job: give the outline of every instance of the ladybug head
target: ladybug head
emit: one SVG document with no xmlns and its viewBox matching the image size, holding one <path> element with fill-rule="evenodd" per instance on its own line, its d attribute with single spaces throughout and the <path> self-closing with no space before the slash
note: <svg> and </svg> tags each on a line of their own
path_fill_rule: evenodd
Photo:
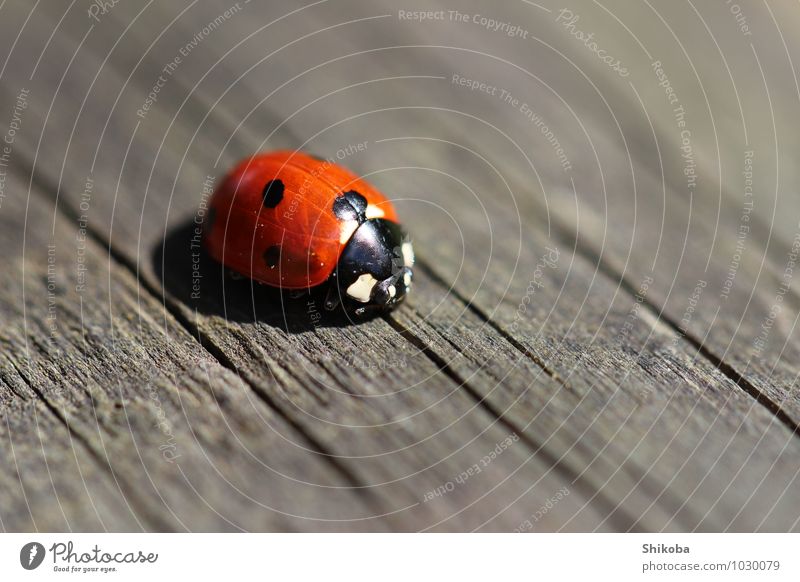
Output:
<svg viewBox="0 0 800 582">
<path fill-rule="evenodd" d="M 339 259 L 326 300 L 326 307 L 333 310 L 340 301 L 347 310 L 359 315 L 382 310 L 391 310 L 404 299 L 411 286 L 414 257 L 413 249 L 409 238 L 398 224 L 384 219 L 370 219 L 364 221 L 355 231 L 346 245 Z"/>
</svg>

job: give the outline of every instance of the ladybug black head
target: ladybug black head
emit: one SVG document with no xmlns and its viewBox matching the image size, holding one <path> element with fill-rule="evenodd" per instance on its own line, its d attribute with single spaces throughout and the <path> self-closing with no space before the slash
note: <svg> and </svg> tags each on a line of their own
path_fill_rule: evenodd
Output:
<svg viewBox="0 0 800 582">
<path fill-rule="evenodd" d="M 340 301 L 345 308 L 359 316 L 370 312 L 392 309 L 404 299 L 411 286 L 414 255 L 411 242 L 399 224 L 383 219 L 370 219 L 363 221 L 353 234 L 342 252 L 333 276 L 326 303 L 327 309 L 334 309 Z"/>
</svg>

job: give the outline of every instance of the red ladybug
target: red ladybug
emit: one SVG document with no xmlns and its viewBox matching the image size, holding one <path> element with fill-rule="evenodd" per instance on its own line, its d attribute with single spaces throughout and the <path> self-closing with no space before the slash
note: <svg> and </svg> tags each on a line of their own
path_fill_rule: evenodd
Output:
<svg viewBox="0 0 800 582">
<path fill-rule="evenodd" d="M 414 257 L 411 242 L 400 225 L 393 205 L 379 191 L 344 167 L 300 152 L 277 151 L 257 155 L 242 161 L 228 174 L 212 196 L 204 233 L 206 247 L 211 256 L 232 271 L 264 284 L 290 290 L 309 289 L 325 284 L 329 285 L 325 303 L 327 309 L 334 309 L 340 304 L 359 315 L 377 309 L 392 309 L 404 299 L 411 286 Z"/>
</svg>

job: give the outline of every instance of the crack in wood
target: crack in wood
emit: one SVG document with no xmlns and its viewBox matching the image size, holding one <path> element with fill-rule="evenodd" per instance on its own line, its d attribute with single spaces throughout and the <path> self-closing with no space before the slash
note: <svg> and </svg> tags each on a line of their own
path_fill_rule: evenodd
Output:
<svg viewBox="0 0 800 582">
<path fill-rule="evenodd" d="M 162 295 L 151 283 L 141 276 L 137 267 L 91 226 L 86 226 L 87 237 L 102 248 L 107 249 L 110 257 L 121 268 L 129 272 L 156 302 L 161 295 L 162 303 L 177 323 L 183 327 L 202 349 L 223 367 L 233 372 L 245 382 L 252 392 L 299 434 L 315 452 L 325 460 L 352 488 L 361 490 L 367 504 L 380 514 L 385 513 L 367 485 L 360 481 L 353 471 L 337 460 L 336 455 L 311 434 L 279 405 L 272 396 L 260 388 L 258 384 L 240 374 L 236 365 L 211 339 L 199 330 L 164 291 Z M 46 192 L 59 192 L 58 188 L 45 176 L 35 172 L 27 160 L 20 164 L 32 179 L 39 196 L 50 199 Z M 109 472 L 119 484 L 119 479 L 109 463 L 103 461 L 85 439 L 71 428 L 65 418 L 58 414 L 55 408 L 46 402 L 50 411 L 56 414 L 58 419 L 88 450 L 99 466 Z M 80 218 L 70 205 L 60 205 L 56 211 L 75 222 Z M 157 526 L 160 531 L 169 531 L 167 524 L 158 522 Z M 127 495 L 134 495 L 133 491 L 126 485 Z M 41 398 L 45 398 L 37 392 Z"/>
<path fill-rule="evenodd" d="M 637 520 L 628 515 L 582 477 L 570 468 L 560 459 L 548 451 L 521 428 L 507 418 L 477 390 L 448 365 L 446 361 L 421 339 L 389 315 L 384 315 L 383 319 L 402 336 L 436 365 L 439 370 L 459 386 L 480 406 L 508 430 L 516 433 L 532 452 L 554 470 L 561 475 L 585 497 L 597 500 L 599 508 L 606 513 L 607 518 L 619 531 L 644 531 L 637 524 Z"/>
<path fill-rule="evenodd" d="M 169 523 L 148 511 L 138 499 L 138 495 L 124 480 L 119 478 L 107 458 L 103 458 L 84 435 L 74 429 L 67 419 L 40 389 L 36 387 L 29 377 L 12 362 L 13 367 L 21 378 L 54 419 L 66 429 L 71 438 L 79 442 L 92 460 L 112 477 L 123 498 L 135 520 L 141 525 L 140 517 L 144 519 L 156 531 L 168 531 Z"/>
<path fill-rule="evenodd" d="M 732 365 L 723 360 L 687 330 L 682 330 L 678 322 L 668 315 L 663 307 L 660 307 L 647 297 L 641 296 L 634 285 L 621 273 L 617 271 L 589 245 L 583 242 L 578 232 L 569 232 L 569 228 L 554 220 L 554 229 L 562 239 L 574 243 L 575 249 L 580 255 L 593 264 L 608 278 L 617 282 L 622 289 L 633 298 L 640 300 L 643 306 L 658 320 L 664 323 L 676 334 L 687 341 L 705 359 L 727 378 L 764 408 L 796 436 L 800 437 L 800 426 L 782 407 L 758 388 Z"/>
</svg>

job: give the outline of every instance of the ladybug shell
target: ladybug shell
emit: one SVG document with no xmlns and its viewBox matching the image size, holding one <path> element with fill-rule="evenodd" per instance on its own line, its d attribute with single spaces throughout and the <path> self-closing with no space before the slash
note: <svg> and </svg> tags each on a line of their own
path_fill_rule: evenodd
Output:
<svg viewBox="0 0 800 582">
<path fill-rule="evenodd" d="M 346 192 L 355 191 L 367 200 L 366 218 L 381 218 L 398 223 L 398 217 L 391 203 L 376 189 L 342 166 L 295 151 L 276 151 L 256 155 L 242 161 L 228 174 L 212 196 L 204 232 L 206 249 L 213 258 L 232 270 L 265 284 L 288 289 L 296 289 L 314 287 L 326 281 L 334 271 L 340 256 L 359 223 L 346 216 L 339 218 L 334 210 L 334 200 Z"/>
</svg>

